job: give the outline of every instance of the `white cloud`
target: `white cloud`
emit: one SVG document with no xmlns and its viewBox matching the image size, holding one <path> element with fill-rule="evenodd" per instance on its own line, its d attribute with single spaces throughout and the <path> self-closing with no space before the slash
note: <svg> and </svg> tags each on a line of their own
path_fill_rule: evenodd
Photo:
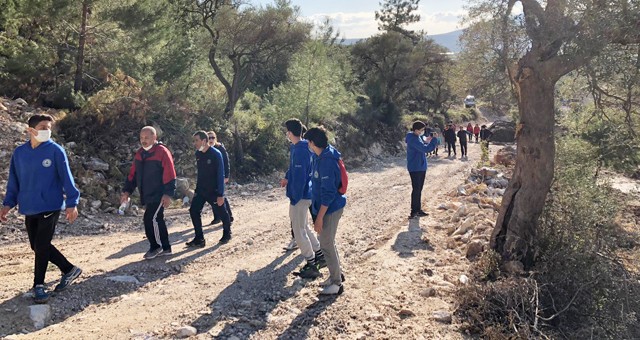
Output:
<svg viewBox="0 0 640 340">
<path fill-rule="evenodd" d="M 378 33 L 378 24 L 375 18 L 375 12 L 349 12 L 319 13 L 305 18 L 317 24 L 321 22 L 327 17 L 331 19 L 334 26 L 348 39 L 369 37 Z M 420 22 L 410 25 L 409 29 L 418 30 L 426 30 L 428 34 L 437 34 L 450 32 L 459 29 L 460 18 L 466 13 L 462 10 L 454 11 L 429 13 L 419 10 L 421 17 Z"/>
</svg>

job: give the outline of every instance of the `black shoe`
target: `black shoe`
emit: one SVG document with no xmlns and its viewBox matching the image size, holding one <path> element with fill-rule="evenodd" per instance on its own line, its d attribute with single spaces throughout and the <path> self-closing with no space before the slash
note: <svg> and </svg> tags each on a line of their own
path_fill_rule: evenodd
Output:
<svg viewBox="0 0 640 340">
<path fill-rule="evenodd" d="M 78 267 L 74 266 L 69 272 L 63 275 L 62 276 L 59 284 L 55 287 L 54 291 L 57 292 L 63 291 L 66 287 L 72 283 L 82 272 L 82 270 Z"/>
<path fill-rule="evenodd" d="M 223 236 L 219 241 L 220 244 L 226 244 L 231 240 L 231 236 L 230 235 L 228 236 Z"/>
<path fill-rule="evenodd" d="M 234 218 L 232 217 L 230 217 L 230 223 L 233 223 L 234 222 Z"/>
<path fill-rule="evenodd" d="M 412 212 L 409 216 L 408 218 L 409 220 L 414 219 L 418 217 L 418 213 L 414 212 Z"/>
<path fill-rule="evenodd" d="M 415 214 L 419 217 L 422 217 L 429 216 L 429 213 L 425 212 L 421 210 Z"/>
<path fill-rule="evenodd" d="M 206 241 L 203 239 L 193 239 L 192 241 L 186 242 L 186 246 L 189 247 L 200 248 L 204 248 L 206 244 Z"/>
<path fill-rule="evenodd" d="M 321 275 L 317 264 L 312 264 L 308 262 L 299 272 L 293 274 L 302 278 L 309 279 L 315 279 L 319 277 Z"/>
<path fill-rule="evenodd" d="M 210 224 L 210 225 L 214 225 L 218 224 L 222 222 L 221 219 L 217 218 L 215 218 Z"/>
</svg>

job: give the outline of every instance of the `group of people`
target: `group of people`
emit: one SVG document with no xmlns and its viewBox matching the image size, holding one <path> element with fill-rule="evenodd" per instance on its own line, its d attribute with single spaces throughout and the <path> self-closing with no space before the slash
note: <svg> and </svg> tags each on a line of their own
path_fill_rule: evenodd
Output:
<svg viewBox="0 0 640 340">
<path fill-rule="evenodd" d="M 407 168 L 410 175 L 412 186 L 410 219 L 427 216 L 428 214 L 421 208 L 421 195 L 426 175 L 427 167 L 427 155 L 433 154 L 438 155 L 438 145 L 442 143 L 439 136 L 440 131 L 437 123 L 432 129 L 429 124 L 421 121 L 414 121 L 411 127 L 411 131 L 406 134 L 405 141 L 407 145 Z M 455 143 L 457 138 L 460 143 L 461 159 L 467 159 L 467 144 L 474 136 L 477 144 L 479 139 L 487 148 L 492 132 L 484 125 L 480 126 L 476 123 L 475 127 L 469 122 L 466 129 L 461 125 L 456 133 L 456 125 L 450 120 L 445 126 L 443 134 L 449 158 L 453 150 L 454 157 L 457 156 Z"/>
<path fill-rule="evenodd" d="M 29 117 L 27 133 L 30 139 L 15 149 L 11 159 L 8 184 L 0 215 L 0 221 L 6 222 L 11 209 L 18 206 L 18 213 L 25 215 L 25 223 L 31 248 L 35 254 L 33 296 L 35 303 L 47 303 L 49 296 L 44 283 L 48 262 L 54 263 L 61 271 L 63 275 L 54 290 L 58 292 L 66 289 L 83 271 L 73 264 L 51 243 L 60 214 L 63 209 L 70 224 L 77 218 L 80 193 L 73 178 L 65 150 L 51 139 L 54 118 L 46 114 L 37 114 Z M 287 137 L 291 143 L 289 169 L 281 183 L 291 204 L 289 211 L 292 231 L 296 242 L 307 262 L 297 276 L 314 279 L 319 277 L 321 268 L 328 267 L 330 276 L 322 285 L 321 294 L 331 295 L 343 293 L 342 281 L 344 280 L 335 243 L 337 227 L 346 202 L 346 196 L 339 190 L 342 185 L 340 153 L 328 143 L 327 131 L 321 126 L 307 130 L 298 119 L 291 119 L 285 123 Z M 136 152 L 121 194 L 120 204 L 127 205 L 134 190 L 138 190 L 140 202 L 145 208 L 143 222 L 150 249 L 143 255 L 144 259 L 173 255 L 163 210 L 169 207 L 176 190 L 176 173 L 172 154 L 164 144 L 158 141 L 156 129 L 146 125 L 140 132 L 140 147 Z M 228 154 L 214 132 L 196 131 L 192 136 L 197 168 L 196 186 L 189 210 L 195 236 L 185 246 L 201 248 L 206 246 L 201 217 L 205 203 L 210 203 L 214 214 L 213 224 L 222 222 L 223 231 L 219 244 L 227 244 L 232 238 L 231 227 L 233 216 L 224 190 L 229 178 Z M 307 211 L 311 213 L 315 233 L 309 229 Z"/>
</svg>

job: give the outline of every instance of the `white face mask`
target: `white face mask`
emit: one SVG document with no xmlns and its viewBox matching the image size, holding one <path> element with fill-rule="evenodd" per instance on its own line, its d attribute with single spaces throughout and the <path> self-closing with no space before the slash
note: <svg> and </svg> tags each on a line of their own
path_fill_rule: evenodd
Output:
<svg viewBox="0 0 640 340">
<path fill-rule="evenodd" d="M 48 141 L 51 137 L 51 130 L 38 130 L 36 135 L 35 138 L 38 142 L 44 142 Z"/>
<path fill-rule="evenodd" d="M 143 145 L 143 149 L 146 151 L 149 151 L 153 146 L 154 145 L 149 145 L 151 146 L 145 147 Z"/>
</svg>

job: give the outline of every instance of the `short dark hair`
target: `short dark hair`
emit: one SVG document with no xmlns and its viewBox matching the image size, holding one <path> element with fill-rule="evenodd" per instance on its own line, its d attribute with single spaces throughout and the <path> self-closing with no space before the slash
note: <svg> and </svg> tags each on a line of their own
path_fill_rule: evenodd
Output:
<svg viewBox="0 0 640 340">
<path fill-rule="evenodd" d="M 420 130 L 427 127 L 426 126 L 425 123 L 421 121 L 414 121 L 412 125 L 412 131 L 415 131 Z"/>
<path fill-rule="evenodd" d="M 315 127 L 308 130 L 305 134 L 305 139 L 314 143 L 316 147 L 322 148 L 326 148 L 328 145 L 328 141 L 327 132 L 325 128 L 321 126 Z"/>
<path fill-rule="evenodd" d="M 202 130 L 199 130 L 193 134 L 193 136 L 197 136 L 202 140 L 208 140 L 208 136 L 206 132 Z"/>
<path fill-rule="evenodd" d="M 51 115 L 47 114 L 35 114 L 29 118 L 27 123 L 29 127 L 34 128 L 41 122 L 44 121 L 49 121 L 53 123 L 55 122 L 54 118 Z"/>
<path fill-rule="evenodd" d="M 306 130 L 306 129 L 300 120 L 296 118 L 293 118 L 286 121 L 285 124 L 286 129 L 291 132 L 294 136 L 299 137 L 301 137 Z"/>
</svg>

